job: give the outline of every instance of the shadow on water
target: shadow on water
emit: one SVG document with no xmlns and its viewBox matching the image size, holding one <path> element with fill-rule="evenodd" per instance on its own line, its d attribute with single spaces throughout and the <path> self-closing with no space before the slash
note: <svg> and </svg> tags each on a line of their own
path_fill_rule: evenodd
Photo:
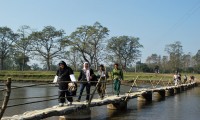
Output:
<svg viewBox="0 0 200 120">
<path fill-rule="evenodd" d="M 144 101 L 137 101 L 137 110 L 140 110 L 145 108 L 145 107 L 153 105 L 153 102 L 151 101 L 146 101 L 148 102 Z"/>
</svg>

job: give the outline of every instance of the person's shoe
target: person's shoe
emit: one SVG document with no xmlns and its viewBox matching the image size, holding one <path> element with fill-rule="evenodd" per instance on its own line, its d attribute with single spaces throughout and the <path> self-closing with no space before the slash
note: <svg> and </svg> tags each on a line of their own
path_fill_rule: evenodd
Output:
<svg viewBox="0 0 200 120">
<path fill-rule="evenodd" d="M 57 106 L 62 107 L 64 106 L 64 103 L 58 103 L 60 104 Z"/>
<path fill-rule="evenodd" d="M 72 104 L 72 102 L 68 102 L 67 106 L 71 106 Z"/>
<path fill-rule="evenodd" d="M 80 102 L 79 98 L 78 100 L 77 98 L 76 102 Z"/>
</svg>

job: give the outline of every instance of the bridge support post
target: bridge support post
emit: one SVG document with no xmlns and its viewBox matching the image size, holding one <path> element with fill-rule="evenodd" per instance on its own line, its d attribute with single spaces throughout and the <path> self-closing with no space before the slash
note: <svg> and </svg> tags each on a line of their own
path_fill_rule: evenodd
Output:
<svg viewBox="0 0 200 120">
<path fill-rule="evenodd" d="M 185 83 L 184 88 L 186 90 L 188 90 L 188 87 Z"/>
<path fill-rule="evenodd" d="M 73 120 L 71 119 L 76 120 L 87 119 L 91 119 L 91 110 L 89 109 L 85 109 L 83 110 L 79 110 L 79 112 L 75 112 L 64 116 L 60 116 L 59 119 L 60 120 Z"/>
<path fill-rule="evenodd" d="M 181 85 L 181 87 L 180 85 L 181 91 L 185 91 L 185 89 L 184 85 Z"/>
<path fill-rule="evenodd" d="M 179 86 L 178 86 L 174 88 L 174 94 L 177 94 L 181 92 L 181 90 Z"/>
<path fill-rule="evenodd" d="M 153 93 L 154 96 L 156 100 L 164 100 L 165 98 L 165 90 L 163 89 L 164 90 L 160 90 Z"/>
<path fill-rule="evenodd" d="M 108 109 L 117 110 L 122 110 L 123 108 L 123 110 L 127 109 L 127 101 L 120 101 L 122 102 L 109 104 L 107 106 Z"/>
<path fill-rule="evenodd" d="M 140 95 L 139 96 L 138 98 L 137 96 L 137 100 L 140 101 L 152 101 L 152 91 L 147 91 L 145 92 Z"/>
<path fill-rule="evenodd" d="M 191 89 L 193 87 L 191 86 L 193 85 L 189 84 L 187 85 L 188 89 Z"/>
<path fill-rule="evenodd" d="M 192 88 L 198 85 L 197 84 L 197 83 L 192 83 Z"/>
<path fill-rule="evenodd" d="M 173 96 L 174 94 L 174 89 L 173 88 L 169 88 L 165 90 L 165 96 Z"/>
</svg>

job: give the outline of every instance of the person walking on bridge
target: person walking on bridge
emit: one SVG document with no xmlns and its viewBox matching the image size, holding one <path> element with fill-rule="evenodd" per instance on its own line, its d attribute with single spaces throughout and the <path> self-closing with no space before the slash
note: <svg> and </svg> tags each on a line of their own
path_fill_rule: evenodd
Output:
<svg viewBox="0 0 200 120">
<path fill-rule="evenodd" d="M 109 77 L 108 74 L 108 73 L 105 69 L 104 65 L 102 64 L 101 64 L 97 73 L 97 78 L 101 80 L 99 80 L 100 82 L 97 87 L 97 91 L 99 95 L 100 99 L 103 99 L 105 95 L 106 85 L 107 78 Z"/>
<path fill-rule="evenodd" d="M 86 61 L 83 65 L 83 68 L 80 72 L 80 74 L 78 78 L 78 81 L 81 81 L 80 86 L 80 93 L 77 100 L 75 101 L 80 102 L 83 91 L 86 86 L 86 94 L 87 92 L 86 98 L 86 102 L 88 102 L 90 97 L 90 88 L 91 86 L 90 81 L 92 78 L 92 77 L 94 74 L 93 70 L 90 68 L 89 67 L 88 61 L 87 63 Z"/>
<path fill-rule="evenodd" d="M 114 85 L 114 89 L 115 93 L 119 98 L 120 88 L 121 82 L 124 78 L 123 77 L 123 72 L 120 68 L 119 70 L 119 66 L 118 63 L 115 63 L 114 66 L 114 68 L 112 72 L 112 77 L 114 81 L 113 83 Z"/>
<path fill-rule="evenodd" d="M 70 93 L 70 91 L 68 91 L 68 83 L 71 82 L 70 75 L 74 75 L 73 71 L 69 66 L 68 67 L 64 61 L 60 61 L 59 64 L 59 69 L 58 69 L 56 74 L 58 77 L 59 93 L 58 91 L 59 97 L 58 102 L 59 100 L 59 105 L 60 107 L 64 106 L 65 101 L 66 102 L 65 98 L 67 98 L 68 102 L 68 105 L 72 105 L 73 99 Z"/>
</svg>

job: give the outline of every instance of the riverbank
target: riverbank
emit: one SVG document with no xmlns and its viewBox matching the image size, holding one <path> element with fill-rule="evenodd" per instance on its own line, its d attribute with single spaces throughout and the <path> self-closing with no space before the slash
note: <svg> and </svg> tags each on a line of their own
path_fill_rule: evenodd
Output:
<svg viewBox="0 0 200 120">
<path fill-rule="evenodd" d="M 50 83 L 53 81 L 56 71 L 0 71 L 0 82 L 2 82 L 6 81 L 8 77 L 11 77 L 12 81 L 15 82 L 41 82 Z M 173 74 L 164 74 L 146 73 L 142 73 L 128 72 L 124 72 L 124 80 L 123 82 L 127 83 L 131 83 L 136 79 L 138 80 L 136 81 L 141 83 L 145 82 L 149 82 L 150 84 L 150 81 L 153 82 L 163 81 L 168 82 L 173 82 Z M 195 76 L 195 79 L 197 83 L 200 83 L 200 74 L 190 74 L 182 73 L 182 76 L 186 74 L 188 77 L 189 80 L 189 76 Z M 78 78 L 79 72 L 74 72 L 76 78 Z M 112 78 L 110 77 L 108 79 L 109 82 L 112 82 Z M 110 73 L 109 71 L 109 77 L 110 75 L 111 77 Z"/>
</svg>

